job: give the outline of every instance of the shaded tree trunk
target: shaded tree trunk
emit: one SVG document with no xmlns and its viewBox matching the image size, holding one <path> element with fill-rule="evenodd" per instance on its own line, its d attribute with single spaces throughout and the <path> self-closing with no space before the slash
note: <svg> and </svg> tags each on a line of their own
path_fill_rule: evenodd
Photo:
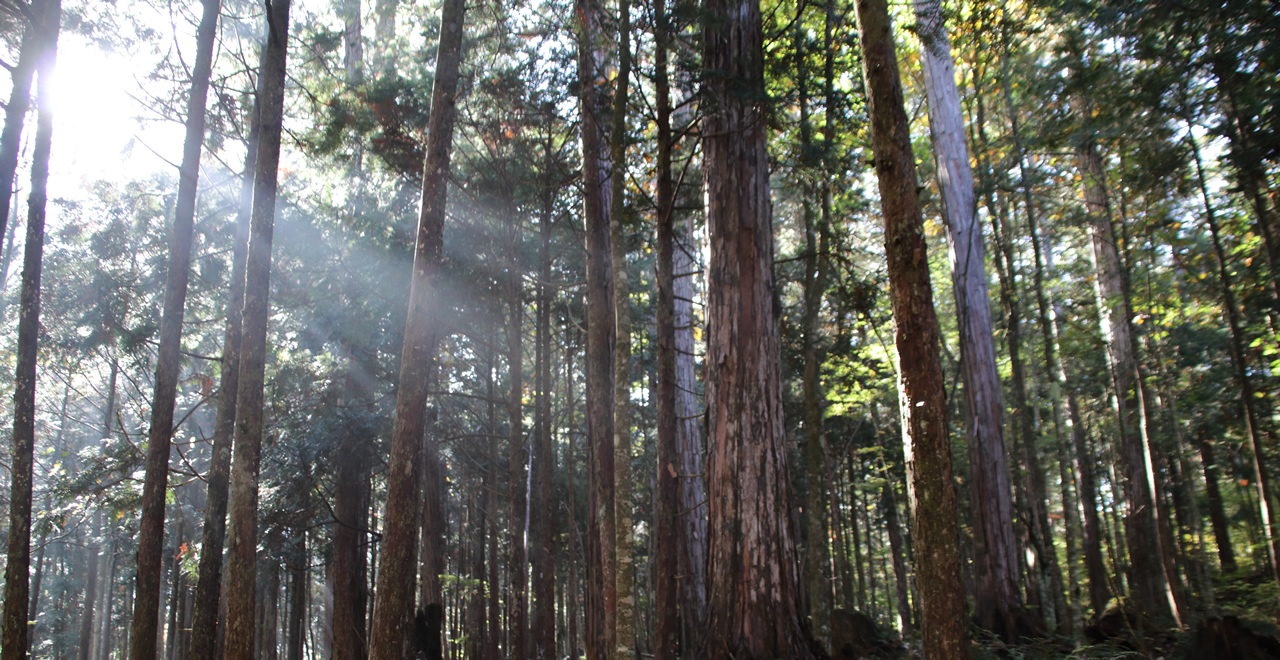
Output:
<svg viewBox="0 0 1280 660">
<path fill-rule="evenodd" d="M 556 188 L 551 178 L 553 163 L 553 147 L 549 135 L 544 144 L 545 153 L 544 168 L 546 175 L 542 214 L 539 225 L 540 237 L 536 321 L 536 354 L 535 417 L 536 439 L 531 466 L 532 489 L 541 505 L 531 507 L 530 533 L 534 604 L 532 622 L 534 657 L 538 660 L 553 660 L 556 655 L 555 550 L 555 515 L 553 484 L 553 473 L 555 469 L 555 442 L 552 434 L 551 407 L 552 386 L 551 367 L 551 309 L 553 293 L 550 286 L 552 258 L 552 224 Z"/>
<path fill-rule="evenodd" d="M 610 256 L 607 181 L 603 174 L 608 162 L 602 158 L 602 121 L 606 112 L 599 81 L 604 80 L 602 46 L 601 8 L 596 0 L 575 0 L 575 11 L 578 21 L 578 68 L 580 95 L 584 230 L 586 247 L 586 297 L 587 353 L 585 361 L 588 455 L 587 601 L 586 652 L 588 660 L 603 660 L 612 654 L 616 594 L 614 554 L 614 488 L 612 396 L 613 386 L 611 369 L 614 331 L 611 298 L 612 265 Z"/>
<path fill-rule="evenodd" d="M 425 406 L 429 393 L 429 372 L 435 363 L 437 286 L 441 261 L 448 175 L 450 164 L 465 5 L 461 0 L 446 0 L 441 7 L 441 28 L 428 129 L 421 203 L 391 442 L 390 470 L 387 479 L 387 502 L 369 651 L 371 660 L 397 660 L 408 632 L 404 629 L 412 609 L 416 574 L 414 564 L 420 497 L 420 456 L 425 423 Z"/>
<path fill-rule="evenodd" d="M 62 14 L 61 0 L 44 0 L 33 13 L 38 20 L 31 28 L 39 30 L 41 46 L 36 66 L 38 71 L 37 102 L 39 110 L 31 173 L 31 191 L 28 202 L 28 220 L 23 268 L 15 373 L 12 448 L 10 456 L 10 505 L 0 657 L 4 660 L 22 660 L 27 657 L 29 641 L 28 612 L 33 479 L 40 296 L 48 177 L 53 125 L 52 86 Z"/>
<path fill-rule="evenodd" d="M 779 343 L 774 308 L 773 249 L 764 109 L 758 100 L 764 97 L 761 17 L 757 0 L 708 0 L 704 5 L 703 91 L 709 104 L 704 123 L 704 163 L 710 255 L 707 306 L 708 330 L 706 373 L 710 454 L 707 472 L 709 509 L 708 606 L 703 658 L 814 658 L 814 644 L 805 615 L 788 481 L 779 368 Z"/>
<path fill-rule="evenodd" d="M 213 660 L 217 656 L 219 615 L 221 604 L 222 578 L 231 451 L 234 434 L 240 367 L 246 262 L 247 258 L 260 123 L 256 106 L 252 112 L 235 233 L 220 375 L 218 401 L 215 416 L 212 455 L 206 477 L 207 488 L 200 556 L 190 637 L 189 660 Z"/>
<path fill-rule="evenodd" d="M 523 334 L 522 330 L 524 306 L 521 270 L 517 262 L 518 226 L 512 226 L 508 258 L 508 320 L 506 330 L 507 335 L 508 395 L 506 408 L 508 425 L 509 514 L 508 519 L 509 539 L 508 580 L 510 589 L 508 635 L 508 655 L 513 658 L 527 658 L 528 567 L 525 537 L 527 530 L 527 487 L 525 437 L 523 426 Z"/>
<path fill-rule="evenodd" d="M 263 52 L 257 101 L 260 125 L 245 281 L 245 300 L 242 321 L 242 341 L 235 424 L 234 458 L 230 505 L 230 546 L 227 567 L 227 619 L 224 638 L 226 660 L 253 660 L 255 647 L 255 620 L 258 486 L 261 443 L 264 424 L 263 403 L 271 257 L 282 120 L 290 0 L 272 0 L 268 12 L 268 40 Z"/>
<path fill-rule="evenodd" d="M 959 659 L 969 657 L 964 595 L 960 572 L 956 495 L 947 436 L 945 388 L 941 366 L 938 325 L 934 309 L 914 163 L 887 3 L 882 0 L 857 0 L 856 5 L 860 27 L 864 74 L 868 92 L 875 164 L 885 224 L 885 240 L 899 370 L 898 386 L 904 443 L 907 448 L 908 492 L 911 502 L 921 608 L 924 656 L 934 659 Z"/>
</svg>

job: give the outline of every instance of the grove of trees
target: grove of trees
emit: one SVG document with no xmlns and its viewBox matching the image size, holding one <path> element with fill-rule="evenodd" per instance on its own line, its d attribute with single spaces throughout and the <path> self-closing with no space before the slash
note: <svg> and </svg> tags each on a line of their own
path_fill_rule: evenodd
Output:
<svg viewBox="0 0 1280 660">
<path fill-rule="evenodd" d="M 1280 444 L 1280 12 L 1263 0 L 1144 2 L 1129 0 L 571 0 L 263 0 L 0 0 L 0 62 L 10 83 L 0 141 L 0 353 L 13 377 L 0 379 L 0 498 L 4 575 L 0 660 L 212 660 L 965 658 L 1280 658 Z M 102 100 L 59 79 L 96 56 L 131 62 L 131 123 L 91 112 Z M 79 169 L 97 143 L 130 132 L 160 163 L 97 176 Z"/>
</svg>

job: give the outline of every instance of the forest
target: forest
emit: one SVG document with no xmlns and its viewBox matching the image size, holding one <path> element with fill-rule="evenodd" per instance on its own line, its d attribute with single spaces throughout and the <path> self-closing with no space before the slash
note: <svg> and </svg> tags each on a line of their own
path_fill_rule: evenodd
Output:
<svg viewBox="0 0 1280 660">
<path fill-rule="evenodd" d="M 1267 0 L 437 0 L 0 0 L 0 181 L 0 401 L 0 535 L 4 573 L 0 660 L 518 660 L 1151 658 L 1196 660 L 1280 658 L 1280 445 L 1280 12 Z"/>
</svg>

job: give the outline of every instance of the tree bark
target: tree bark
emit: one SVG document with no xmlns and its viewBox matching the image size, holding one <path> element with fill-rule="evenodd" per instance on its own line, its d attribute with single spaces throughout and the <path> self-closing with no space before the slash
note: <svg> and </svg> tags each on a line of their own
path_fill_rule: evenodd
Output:
<svg viewBox="0 0 1280 660">
<path fill-rule="evenodd" d="M 203 0 L 203 11 L 196 37 L 196 53 L 187 107 L 184 144 L 172 234 L 169 242 L 166 280 L 148 438 L 138 540 L 136 597 L 132 622 L 130 660 L 155 660 L 160 593 L 168 469 L 173 432 L 176 391 L 181 369 L 180 355 L 182 328 L 191 262 L 194 217 L 205 128 L 206 104 L 221 0 Z"/>
<path fill-rule="evenodd" d="M 428 129 L 421 204 L 398 386 L 387 489 L 387 502 L 369 649 L 371 660 L 393 660 L 399 657 L 407 632 L 404 628 L 413 605 L 415 578 L 414 562 L 420 497 L 420 458 L 429 383 L 428 372 L 435 364 L 437 288 L 442 252 L 448 174 L 450 165 L 465 4 L 462 0 L 445 0 L 441 9 L 441 28 Z"/>
<path fill-rule="evenodd" d="M 555 470 L 555 444 L 552 432 L 551 309 L 553 294 L 550 284 L 552 259 L 552 224 L 557 188 L 552 180 L 553 148 L 549 132 L 545 143 L 543 207 L 539 225 L 540 237 L 536 319 L 535 410 L 536 444 L 531 464 L 532 489 L 540 505 L 531 507 L 530 535 L 534 602 L 532 621 L 534 656 L 537 660 L 553 660 L 556 656 L 555 551 L 555 524 L 556 510 L 553 489 L 553 474 Z"/>
<path fill-rule="evenodd" d="M 523 323 L 524 301 L 521 269 L 518 263 L 518 227 L 513 219 L 507 264 L 509 280 L 507 284 L 508 304 L 507 340 L 508 394 L 506 410 L 508 425 L 508 467 L 509 537 L 508 582 L 510 587 L 508 634 L 508 655 L 513 658 L 527 658 L 528 620 L 528 567 L 525 537 L 527 530 L 527 458 L 523 425 Z"/>
<path fill-rule="evenodd" d="M 773 267 L 773 243 L 764 114 L 763 38 L 758 0 L 709 0 L 704 3 L 703 90 L 708 107 L 703 130 L 706 212 L 710 246 L 707 307 L 708 329 L 706 372 L 710 456 L 708 465 L 709 507 L 708 607 L 703 658 L 813 658 L 816 652 L 804 611 L 787 472 L 787 456 L 783 426 Z"/>
<path fill-rule="evenodd" d="M 61 0 L 46 0 L 33 9 L 39 22 L 31 27 L 40 31 L 37 97 L 38 119 L 31 174 L 31 190 L 28 202 L 28 222 L 25 245 L 15 373 L 12 448 L 10 456 L 10 505 L 0 660 L 24 660 L 28 654 L 29 632 L 28 622 L 30 550 L 31 537 L 37 370 L 41 279 L 48 178 L 53 124 L 51 79 L 54 74 L 61 20 Z"/>
<path fill-rule="evenodd" d="M 932 659 L 961 659 L 969 657 L 965 615 L 965 599 L 960 574 L 956 496 L 947 437 L 945 386 L 941 366 L 938 325 L 934 308 L 914 163 L 887 3 L 882 0 L 857 0 L 856 5 L 860 26 L 864 73 L 869 98 L 874 157 L 885 224 L 886 250 L 899 370 L 898 388 L 906 453 L 922 621 L 924 655 Z"/>
<path fill-rule="evenodd" d="M 586 247 L 586 297 L 587 353 L 585 362 L 587 411 L 587 433 L 590 461 L 588 473 L 587 594 L 586 653 L 588 660 L 602 660 L 611 655 L 616 605 L 614 550 L 614 488 L 612 396 L 613 386 L 611 369 L 614 331 L 611 298 L 612 265 L 610 256 L 607 181 L 603 174 L 608 162 L 602 158 L 602 119 L 606 112 L 600 87 L 604 78 L 602 46 L 601 8 L 596 0 L 575 0 L 575 11 L 578 21 L 578 67 L 580 94 L 584 228 Z"/>
<path fill-rule="evenodd" d="M 91 655 L 96 605 L 98 592 L 98 567 L 101 562 L 98 547 L 92 543 L 86 543 L 86 561 L 88 568 L 79 637 L 79 645 L 76 660 L 92 660 Z M 94 525 L 92 529 L 102 530 L 101 511 L 94 515 Z"/>
<path fill-rule="evenodd" d="M 271 259 L 277 180 L 281 136 L 290 0 L 273 0 L 268 7 L 268 39 L 262 55 L 258 100 L 260 125 L 245 281 L 245 299 L 242 320 L 242 341 L 235 424 L 234 457 L 230 506 L 230 547 L 227 568 L 227 619 L 224 638 L 226 660 L 253 660 L 255 645 L 255 624 L 258 483 L 261 445 L 264 429 L 263 402 Z"/>
<path fill-rule="evenodd" d="M 235 232 L 220 377 L 218 400 L 215 416 L 212 456 L 206 477 L 207 487 L 200 556 L 190 637 L 189 660 L 213 660 L 217 655 L 217 632 L 221 599 L 229 476 L 231 459 L 231 444 L 234 436 L 241 353 L 245 276 L 260 124 L 256 107 L 252 111 Z"/>
<path fill-rule="evenodd" d="M 630 42 L 630 0 L 619 0 L 618 42 L 619 68 L 615 86 L 610 147 L 613 169 L 611 176 L 610 238 L 612 268 L 614 325 L 613 456 L 615 485 L 614 502 L 615 536 L 614 542 L 616 607 L 615 611 L 613 660 L 630 660 L 636 656 L 636 608 L 632 495 L 631 444 L 631 307 L 626 248 L 626 233 L 624 229 L 627 131 L 626 118 L 631 65 Z"/>
</svg>

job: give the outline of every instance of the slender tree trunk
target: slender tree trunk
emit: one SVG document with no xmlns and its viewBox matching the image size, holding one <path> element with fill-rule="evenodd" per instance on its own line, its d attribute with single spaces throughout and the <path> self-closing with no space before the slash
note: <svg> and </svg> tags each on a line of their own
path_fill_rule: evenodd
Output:
<svg viewBox="0 0 1280 660">
<path fill-rule="evenodd" d="M 704 5 L 703 89 L 709 108 L 703 124 L 707 227 L 711 239 L 707 305 L 708 333 L 706 372 L 710 454 L 708 467 L 709 501 L 708 609 L 703 658 L 814 658 L 815 647 L 805 615 L 789 489 L 781 403 L 778 336 L 774 308 L 773 249 L 764 110 L 758 103 L 764 92 L 761 14 L 757 0 L 708 0 Z"/>
<path fill-rule="evenodd" d="M 611 249 L 614 323 L 613 432 L 614 509 L 615 529 L 614 551 L 616 604 L 614 626 L 612 660 L 629 660 L 636 655 L 636 614 L 635 571 L 633 558 L 634 538 L 632 525 L 631 416 L 631 305 L 624 230 L 627 128 L 626 123 L 629 81 L 631 65 L 630 44 L 630 0 L 619 0 L 618 46 L 619 68 L 615 89 L 610 147 L 613 170 L 610 177 L 611 195 L 609 244 Z"/>
<path fill-rule="evenodd" d="M 368 598 L 366 580 L 360 555 L 364 552 L 365 524 L 367 517 L 368 463 L 368 440 L 365 428 L 354 420 L 348 420 L 340 432 L 333 511 L 335 518 L 332 535 L 333 615 L 333 660 L 364 660 L 367 654 L 366 619 L 365 614 Z M 348 346 L 344 405 L 359 409 L 367 394 L 362 379 L 363 368 L 352 347 Z"/>
<path fill-rule="evenodd" d="M 571 660 L 578 660 L 579 655 L 577 617 L 579 597 L 576 554 L 574 549 L 578 547 L 579 531 L 576 514 L 576 474 L 577 454 L 574 440 L 576 428 L 576 401 L 574 391 L 574 379 L 573 358 L 578 346 L 578 331 L 571 327 L 572 321 L 566 323 L 565 331 L 569 338 L 565 351 L 566 363 L 565 369 L 567 417 L 570 420 L 564 470 L 567 476 L 567 496 L 566 534 L 568 577 L 566 588 L 569 656 Z"/>
<path fill-rule="evenodd" d="M 607 208 L 606 181 L 602 173 L 608 162 L 602 158 L 602 123 L 606 112 L 599 81 L 603 80 L 601 9 L 596 0 L 575 0 L 575 11 L 578 21 L 578 68 L 580 91 L 583 197 L 587 269 L 586 315 L 587 335 L 586 376 L 587 428 L 590 462 L 588 470 L 587 599 L 586 653 L 588 660 L 603 660 L 611 655 L 616 607 L 614 552 L 614 480 L 613 465 L 612 374 L 613 324 L 610 285 L 612 281 Z"/>
<path fill-rule="evenodd" d="M 1128 310 L 1124 267 L 1117 250 L 1105 187 L 1102 162 L 1094 143 L 1088 142 L 1079 147 L 1080 164 L 1085 176 L 1085 191 L 1094 264 L 1097 275 L 1095 283 L 1101 322 L 1113 387 L 1116 393 L 1115 404 L 1119 429 L 1118 450 L 1125 496 L 1129 503 L 1129 512 L 1125 519 L 1130 561 L 1129 581 L 1132 595 L 1141 610 L 1157 618 L 1167 618 L 1172 613 L 1161 559 L 1163 555 L 1155 512 L 1155 494 L 1149 479 L 1149 456 L 1139 431 L 1139 383 Z"/>
<path fill-rule="evenodd" d="M 221 0 L 203 0 L 203 13 L 197 32 L 197 49 L 187 107 L 186 130 L 172 235 L 169 242 L 166 281 L 148 439 L 138 542 L 137 586 L 132 625 L 130 660 L 156 660 L 157 649 L 153 642 L 157 635 L 165 514 L 165 505 L 177 386 L 181 368 L 180 354 L 182 327 L 190 270 L 195 208 L 205 124 L 206 104 Z"/>
<path fill-rule="evenodd" d="M 526 473 L 527 458 L 523 425 L 523 323 L 524 301 L 521 272 L 517 260 L 518 227 L 513 226 L 508 264 L 509 280 L 507 284 L 509 313 L 507 328 L 508 399 L 507 404 L 509 468 L 509 511 L 510 549 L 508 569 L 510 621 L 507 629 L 509 637 L 508 653 L 511 658 L 527 658 L 528 566 L 525 539 L 527 528 L 527 493 L 528 483 Z"/>
<path fill-rule="evenodd" d="M 462 0 L 445 0 L 441 9 L 441 28 L 429 121 L 422 194 L 406 325 L 400 366 L 387 489 L 387 504 L 369 649 L 371 660 L 394 660 L 401 653 L 414 598 L 415 572 L 414 562 L 420 497 L 420 458 L 429 384 L 428 375 L 435 363 L 436 329 L 434 319 L 442 249 L 448 174 L 450 165 L 465 4 Z"/>
<path fill-rule="evenodd" d="M 33 10 L 39 22 L 32 27 L 42 33 L 38 63 L 38 120 L 31 174 L 31 191 L 28 202 L 28 222 L 24 255 L 14 392 L 12 449 L 10 456 L 10 506 L 0 658 L 4 660 L 22 660 L 27 657 L 29 640 L 28 616 L 30 552 L 35 428 L 36 370 L 38 347 L 41 278 L 48 177 L 53 125 L 51 79 L 54 74 L 61 20 L 61 0 L 46 0 Z"/>
<path fill-rule="evenodd" d="M 79 634 L 79 645 L 76 660 L 92 660 L 91 652 L 92 648 L 95 613 L 98 597 L 98 569 L 101 562 L 100 555 L 97 545 L 90 543 L 86 543 L 86 559 L 88 574 L 86 578 L 85 594 L 83 600 L 83 609 Z M 91 530 L 102 530 L 102 515 L 99 511 L 94 517 L 94 524 Z"/>
<path fill-rule="evenodd" d="M 219 614 L 220 610 L 231 450 L 234 434 L 241 354 L 245 277 L 260 124 L 256 107 L 252 112 L 235 233 L 220 375 L 218 401 L 215 416 L 212 456 L 206 478 L 207 488 L 204 520 L 190 639 L 189 660 L 213 660 L 217 655 Z"/>
<path fill-rule="evenodd" d="M 1237 569 L 1233 545 L 1230 538 L 1229 525 L 1224 511 L 1219 483 L 1214 469 L 1216 465 L 1211 444 L 1202 431 L 1197 440 L 1206 486 L 1206 497 L 1218 555 L 1220 570 L 1225 573 L 1234 573 Z"/>
<path fill-rule="evenodd" d="M 551 408 L 552 382 L 551 373 L 551 309 L 553 293 L 550 286 L 552 258 L 551 250 L 553 207 L 557 190 L 551 179 L 553 163 L 553 146 L 549 136 L 544 145 L 545 153 L 544 168 L 546 172 L 543 208 L 539 229 L 540 237 L 536 321 L 536 351 L 535 420 L 537 444 L 534 451 L 531 480 L 536 499 L 541 505 L 531 507 L 531 556 L 533 571 L 534 608 L 532 622 L 534 657 L 538 660 L 553 660 L 556 654 L 555 551 L 555 526 L 556 510 L 552 482 L 555 469 L 555 445 L 552 433 Z"/>
<path fill-rule="evenodd" d="M 9 220 L 13 197 L 12 193 L 22 142 L 21 135 L 30 105 L 32 80 L 46 40 L 45 27 L 28 21 L 23 30 L 16 64 L 11 69 L 11 94 L 5 109 L 5 124 L 0 136 L 0 236 L 4 235 Z M 39 17 L 52 0 L 32 0 L 26 4 L 33 18 Z M 7 273 L 7 262 L 3 271 Z"/>
<path fill-rule="evenodd" d="M 1276 535 L 1277 517 L 1272 505 L 1275 501 L 1262 447 L 1262 435 L 1258 426 L 1255 389 L 1249 374 L 1248 355 L 1245 349 L 1246 338 L 1228 267 L 1228 260 L 1221 238 L 1215 211 L 1210 199 L 1205 174 L 1202 166 L 1199 148 L 1192 135 L 1188 133 L 1188 142 L 1192 149 L 1199 185 L 1205 208 L 1205 224 L 1210 233 L 1218 272 L 1222 303 L 1228 322 L 1232 360 L 1249 442 L 1260 506 L 1264 537 L 1273 578 L 1280 585 L 1280 557 L 1278 553 Z"/>
<path fill-rule="evenodd" d="M 671 165 L 672 156 L 671 111 L 668 59 L 670 44 L 670 20 L 664 0 L 655 0 L 653 10 L 655 18 L 655 81 L 657 134 L 656 195 L 657 308 L 656 312 L 657 376 L 657 550 L 655 581 L 655 660 L 673 660 L 680 655 L 680 633 L 678 535 L 679 493 L 677 436 L 674 271 L 674 219 L 675 201 Z"/>
<path fill-rule="evenodd" d="M 282 121 L 290 0 L 274 0 L 269 4 L 267 44 L 263 51 L 260 73 L 258 101 L 260 127 L 246 271 L 240 368 L 237 399 L 230 513 L 230 546 L 227 570 L 227 620 L 224 637 L 226 660 L 252 660 L 255 647 L 255 616 L 258 492 L 260 453 L 264 422 L 263 403 L 271 256 Z"/>
<path fill-rule="evenodd" d="M 907 448 L 908 488 L 911 505 L 924 638 L 923 653 L 931 659 L 961 659 L 969 656 L 965 617 L 965 601 L 960 572 L 956 498 L 947 433 L 945 390 L 939 350 L 939 330 L 934 309 L 914 163 L 887 3 L 882 0 L 858 0 L 856 4 L 861 31 L 864 74 L 869 97 L 874 153 L 885 225 L 886 249 L 899 369 L 899 394 L 904 442 Z"/>
<path fill-rule="evenodd" d="M 440 378 L 440 364 L 432 364 L 427 373 L 429 395 L 422 446 L 423 473 L 422 478 L 422 508 L 420 562 L 419 609 L 431 604 L 443 604 L 443 576 L 446 571 L 446 557 L 447 513 L 446 504 L 447 490 L 440 454 L 440 436 L 438 430 L 438 385 Z"/>
<path fill-rule="evenodd" d="M 304 626 L 307 619 L 305 611 L 306 605 L 306 594 L 308 586 L 308 555 L 304 530 L 299 530 L 293 544 L 291 561 L 287 563 L 290 579 L 288 590 L 289 602 L 287 627 L 288 635 L 286 642 L 286 660 L 303 660 L 303 636 Z"/>
</svg>

